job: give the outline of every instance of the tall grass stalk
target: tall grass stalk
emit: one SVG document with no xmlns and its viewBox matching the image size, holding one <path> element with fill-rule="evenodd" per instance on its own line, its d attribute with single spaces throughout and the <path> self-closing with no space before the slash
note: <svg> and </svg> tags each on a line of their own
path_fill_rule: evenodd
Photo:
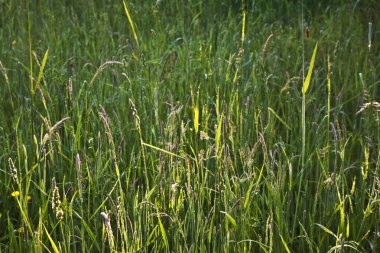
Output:
<svg viewBox="0 0 380 253">
<path fill-rule="evenodd" d="M 241 47 L 243 48 L 244 46 L 246 25 L 246 4 L 245 0 L 242 0 L 242 21 L 241 38 Z"/>
<path fill-rule="evenodd" d="M 327 123 L 326 127 L 327 135 L 326 147 L 329 151 L 330 147 L 330 122 L 331 104 L 331 68 L 330 55 L 328 55 L 327 60 Z M 326 162 L 327 166 L 330 166 L 330 157 L 328 154 L 327 157 Z"/>
<path fill-rule="evenodd" d="M 317 51 L 318 45 L 318 43 L 316 43 L 310 62 L 308 72 L 302 88 L 302 108 L 301 115 L 302 113 L 301 119 L 302 139 L 301 162 L 301 169 L 300 174 L 299 185 L 296 202 L 296 214 L 295 216 L 297 220 L 297 214 L 299 206 L 298 206 L 301 200 L 301 196 L 302 186 L 304 186 L 303 179 L 304 181 L 304 176 L 306 168 L 305 168 L 306 146 L 306 94 L 308 90 L 311 81 L 311 77 L 313 72 L 315 59 Z M 296 227 L 293 225 L 293 229 Z M 295 224 L 296 221 L 294 221 L 294 224 Z"/>
<path fill-rule="evenodd" d="M 125 204 L 125 197 L 122 183 L 121 179 L 121 175 L 118 161 L 116 148 L 114 143 L 114 139 L 112 133 L 109 118 L 104 108 L 100 105 L 100 109 L 99 115 L 104 125 L 108 140 L 111 147 L 112 161 L 113 159 L 117 180 L 119 193 L 118 198 L 119 203 L 116 214 L 116 218 L 118 221 L 121 238 L 122 252 L 127 251 L 129 245 L 128 241 L 129 243 L 126 227 L 126 219 L 127 215 L 124 208 Z M 114 249 L 113 240 L 112 230 L 109 224 L 109 219 L 102 214 L 106 228 L 109 240 L 110 245 L 112 250 Z"/>
<path fill-rule="evenodd" d="M 123 4 L 126 16 L 127 16 L 128 20 L 129 23 L 133 34 L 134 39 L 136 43 L 137 47 L 139 47 L 139 43 L 134 23 L 132 19 L 126 3 L 125 0 L 123 0 Z"/>
<path fill-rule="evenodd" d="M 32 139 L 35 134 L 34 117 L 34 110 L 35 90 L 33 72 L 33 68 L 32 47 L 31 29 L 30 12 L 30 0 L 26 0 L 27 10 L 27 26 L 28 36 L 29 56 L 29 81 L 30 87 L 29 87 L 31 107 L 31 127 L 32 133 L 31 137 Z M 32 149 L 34 149 L 33 147 L 32 145 Z"/>
</svg>

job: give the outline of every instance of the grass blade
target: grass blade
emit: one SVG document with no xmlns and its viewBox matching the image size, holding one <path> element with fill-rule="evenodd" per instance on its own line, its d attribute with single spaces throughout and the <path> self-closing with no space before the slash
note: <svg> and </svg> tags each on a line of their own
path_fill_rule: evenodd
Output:
<svg viewBox="0 0 380 253">
<path fill-rule="evenodd" d="M 269 106 L 268 109 L 281 123 L 289 130 L 291 130 L 291 129 L 287 123 L 271 108 Z"/>
<path fill-rule="evenodd" d="M 199 110 L 198 103 L 194 108 L 194 128 L 196 133 L 198 132 L 199 128 Z"/>
<path fill-rule="evenodd" d="M 137 46 L 139 46 L 138 39 L 135 29 L 134 24 L 131 17 L 127 7 L 127 5 L 125 1 L 123 1 L 124 9 L 128 19 L 130 26 L 131 27 L 135 42 L 136 42 Z"/>
<path fill-rule="evenodd" d="M 245 37 L 245 33 L 246 19 L 246 15 L 245 0 L 242 0 L 242 27 L 241 38 L 242 48 L 244 43 Z"/>
<path fill-rule="evenodd" d="M 320 224 L 315 224 L 317 225 L 321 228 L 326 232 L 331 235 L 335 237 L 336 240 L 338 240 L 338 238 L 331 230 L 324 226 Z"/>
<path fill-rule="evenodd" d="M 40 69 L 36 82 L 35 86 L 33 88 L 33 93 L 34 93 L 37 87 L 38 87 L 42 77 L 44 68 L 45 68 L 46 62 L 48 57 L 48 53 L 49 49 L 47 49 L 44 55 L 42 63 Z"/>
<path fill-rule="evenodd" d="M 254 185 L 255 185 L 255 181 L 252 180 L 250 184 L 249 188 L 246 194 L 244 204 L 244 209 L 246 209 L 248 205 L 251 193 L 252 190 Z"/>
<path fill-rule="evenodd" d="M 219 119 L 216 133 L 215 139 L 216 151 L 218 155 L 219 151 L 219 150 L 221 139 L 222 126 L 223 120 L 223 114 L 222 114 Z"/>
<path fill-rule="evenodd" d="M 142 142 L 142 145 L 145 146 L 149 147 L 164 153 L 168 154 L 172 156 L 174 156 L 178 158 L 185 159 L 181 156 L 171 152 L 155 146 L 144 142 Z"/>
<path fill-rule="evenodd" d="M 304 95 L 307 91 L 311 80 L 312 73 L 314 66 L 315 58 L 318 46 L 318 43 L 316 43 L 312 56 L 306 79 L 305 80 L 302 90 L 302 92 Z"/>
<path fill-rule="evenodd" d="M 168 241 L 164 226 L 163 225 L 160 218 L 160 214 L 158 212 L 157 215 L 159 226 L 160 231 L 164 241 L 165 247 L 168 248 Z"/>
<path fill-rule="evenodd" d="M 281 234 L 280 233 L 280 237 L 283 244 L 287 253 L 291 253 L 291 252 L 288 246 L 287 245 L 287 244 L 283 238 Z"/>
<path fill-rule="evenodd" d="M 100 251 L 100 247 L 97 240 L 96 239 L 94 234 L 90 228 L 87 223 L 78 213 L 73 210 L 73 212 L 75 215 L 76 216 L 80 219 L 85 229 L 89 235 L 91 239 L 98 251 Z"/>
<path fill-rule="evenodd" d="M 59 253 L 58 247 L 57 247 L 49 233 L 46 228 L 45 225 L 43 225 L 47 236 L 55 253 Z"/>
<path fill-rule="evenodd" d="M 224 214 L 225 214 L 228 219 L 232 224 L 234 227 L 235 229 L 237 226 L 236 220 L 231 216 L 231 215 L 226 212 L 222 211 L 219 211 Z"/>
</svg>

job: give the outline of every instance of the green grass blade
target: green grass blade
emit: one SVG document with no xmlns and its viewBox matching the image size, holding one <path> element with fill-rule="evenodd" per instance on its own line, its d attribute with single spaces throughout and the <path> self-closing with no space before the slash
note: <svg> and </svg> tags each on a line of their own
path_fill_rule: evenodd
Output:
<svg viewBox="0 0 380 253">
<path fill-rule="evenodd" d="M 137 34 L 135 30 L 134 24 L 131 17 L 129 12 L 127 6 L 126 2 L 123 0 L 124 9 L 128 19 L 130 26 L 131 27 L 135 42 L 136 42 L 137 46 L 139 46 Z"/>
<path fill-rule="evenodd" d="M 43 59 L 39 72 L 36 82 L 35 86 L 33 88 L 33 93 L 34 93 L 37 87 L 38 87 L 42 77 L 44 68 L 45 68 L 46 62 L 48 57 L 48 53 L 49 49 L 47 49 L 44 55 Z"/>
<path fill-rule="evenodd" d="M 96 239 L 94 234 L 86 222 L 78 213 L 73 210 L 73 212 L 81 221 L 85 229 L 89 235 L 91 237 L 92 241 L 97 249 L 99 251 L 100 251 L 100 247 L 98 243 L 97 239 Z"/>
<path fill-rule="evenodd" d="M 242 0 L 242 24 L 241 41 L 242 48 L 244 46 L 243 43 L 244 45 L 245 35 L 246 19 L 246 11 L 245 4 L 245 0 Z"/>
<path fill-rule="evenodd" d="M 291 252 L 287 244 L 283 238 L 281 234 L 280 233 L 280 237 L 283 244 L 287 253 L 291 253 Z"/>
<path fill-rule="evenodd" d="M 324 226 L 320 224 L 315 224 L 317 225 L 321 228 L 326 232 L 331 235 L 335 237 L 336 240 L 338 240 L 338 238 L 331 230 Z"/>
<path fill-rule="evenodd" d="M 213 207 L 211 220 L 210 223 L 209 229 L 207 237 L 208 238 L 208 242 L 211 243 L 212 239 L 213 227 L 214 227 L 215 213 L 215 208 Z"/>
<path fill-rule="evenodd" d="M 47 236 L 55 253 L 59 253 L 59 252 L 58 248 L 50 235 L 45 226 L 46 225 L 43 225 Z"/>
<path fill-rule="evenodd" d="M 146 194 L 145 199 L 148 201 L 150 201 L 150 198 L 152 194 L 153 194 L 156 188 L 156 186 L 155 186 Z"/>
<path fill-rule="evenodd" d="M 219 119 L 215 138 L 216 151 L 218 154 L 219 150 L 221 139 L 222 126 L 223 120 L 223 115 L 222 113 Z"/>
<path fill-rule="evenodd" d="M 165 247 L 168 248 L 169 244 L 168 246 L 168 241 L 164 226 L 163 225 L 160 218 L 160 214 L 158 212 L 157 215 L 159 226 L 160 231 L 164 241 Z"/>
<path fill-rule="evenodd" d="M 29 219 L 27 211 L 26 213 L 25 211 L 20 199 L 16 198 L 17 203 L 21 214 L 23 218 L 25 223 L 26 223 L 29 233 L 32 233 L 33 231 L 31 227 L 31 225 Z"/>
<path fill-rule="evenodd" d="M 155 146 L 144 142 L 141 143 L 143 144 L 141 145 L 146 146 L 159 151 L 170 155 L 173 156 L 177 157 L 178 158 L 185 159 L 181 156 L 176 154 L 161 148 Z"/>
<path fill-rule="evenodd" d="M 235 229 L 237 226 L 236 220 L 231 216 L 231 215 L 226 212 L 222 211 L 219 211 L 224 214 L 225 214 L 228 219 L 232 224 L 234 227 Z"/>
<path fill-rule="evenodd" d="M 194 128 L 196 133 L 198 132 L 199 128 L 199 108 L 197 103 L 194 108 Z"/>
<path fill-rule="evenodd" d="M 31 35 L 31 28 L 30 15 L 30 11 L 29 7 L 30 3 L 31 2 L 27 1 L 27 14 L 28 32 L 28 37 L 29 55 L 29 71 L 30 91 L 32 95 L 34 95 L 33 78 L 33 69 L 32 52 Z"/>
<path fill-rule="evenodd" d="M 302 89 L 302 93 L 305 94 L 307 92 L 311 79 L 312 73 L 314 66 L 315 58 L 318 46 L 318 43 L 316 43 L 312 56 L 310 63 L 310 65 L 308 71 L 307 76 Z"/>
<path fill-rule="evenodd" d="M 291 129 L 287 123 L 271 108 L 269 106 L 268 109 L 281 123 L 289 130 L 291 130 Z"/>
</svg>

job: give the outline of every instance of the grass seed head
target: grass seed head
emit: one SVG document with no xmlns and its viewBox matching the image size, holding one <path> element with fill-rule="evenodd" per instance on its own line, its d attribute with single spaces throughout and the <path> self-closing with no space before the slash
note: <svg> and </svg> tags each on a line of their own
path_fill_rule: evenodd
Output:
<svg viewBox="0 0 380 253">
<path fill-rule="evenodd" d="M 56 130 L 60 128 L 65 122 L 66 121 L 70 119 L 70 117 L 65 117 L 59 121 L 52 127 L 50 127 L 50 125 L 47 119 L 48 118 L 44 118 L 44 122 L 45 126 L 48 130 L 46 134 L 44 136 L 42 143 L 43 145 L 47 144 L 45 143 L 50 140 L 52 135 L 56 132 Z"/>
<path fill-rule="evenodd" d="M 136 127 L 139 132 L 141 132 L 140 118 L 139 118 L 136 107 L 132 100 L 130 98 L 129 100 L 130 108 L 131 108 L 133 116 L 135 120 Z"/>
<path fill-rule="evenodd" d="M 268 49 L 270 43 L 274 35 L 272 34 L 274 33 L 271 33 L 266 40 L 263 47 L 262 52 L 262 57 L 264 58 Z"/>
<path fill-rule="evenodd" d="M 68 93 L 70 101 L 71 101 L 72 97 L 72 91 L 73 87 L 72 84 L 72 80 L 70 76 L 68 83 Z"/>
<path fill-rule="evenodd" d="M 53 195 L 52 204 L 52 208 L 55 213 L 56 217 L 59 221 L 63 220 L 63 217 L 64 213 L 62 207 L 61 209 L 61 204 L 59 190 L 57 186 L 56 185 L 55 177 L 53 177 L 52 182 L 52 197 Z"/>
<path fill-rule="evenodd" d="M 112 250 L 113 248 L 114 250 L 114 238 L 111 225 L 110 220 L 108 216 L 105 212 L 101 212 L 100 216 L 101 215 L 102 216 L 104 224 L 108 239 L 109 244 Z"/>
<path fill-rule="evenodd" d="M 77 181 L 80 197 L 83 197 L 81 196 L 82 194 L 82 173 L 81 166 L 82 162 L 81 162 L 79 154 L 77 152 L 76 159 L 76 167 L 77 177 Z"/>
<path fill-rule="evenodd" d="M 106 129 L 106 133 L 108 137 L 110 142 L 113 141 L 112 134 L 110 126 L 110 121 L 108 116 L 103 106 L 101 105 L 99 105 L 99 106 L 101 110 L 99 113 L 99 115 Z"/>
<path fill-rule="evenodd" d="M 14 182 L 18 184 L 18 176 L 17 169 L 14 164 L 13 160 L 10 158 L 9 157 L 8 161 L 11 172 L 12 178 Z"/>
</svg>

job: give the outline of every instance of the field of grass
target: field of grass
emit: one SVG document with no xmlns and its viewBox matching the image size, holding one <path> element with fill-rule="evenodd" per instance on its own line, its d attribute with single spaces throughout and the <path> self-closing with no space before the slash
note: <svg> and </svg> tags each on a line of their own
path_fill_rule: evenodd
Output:
<svg viewBox="0 0 380 253">
<path fill-rule="evenodd" d="M 380 252 L 380 2 L 376 0 L 356 1 L 279 1 L 243 0 L 199 1 L 189 0 L 167 1 L 100 1 L 0 0 L 0 252 L 325 252 Z"/>
</svg>

